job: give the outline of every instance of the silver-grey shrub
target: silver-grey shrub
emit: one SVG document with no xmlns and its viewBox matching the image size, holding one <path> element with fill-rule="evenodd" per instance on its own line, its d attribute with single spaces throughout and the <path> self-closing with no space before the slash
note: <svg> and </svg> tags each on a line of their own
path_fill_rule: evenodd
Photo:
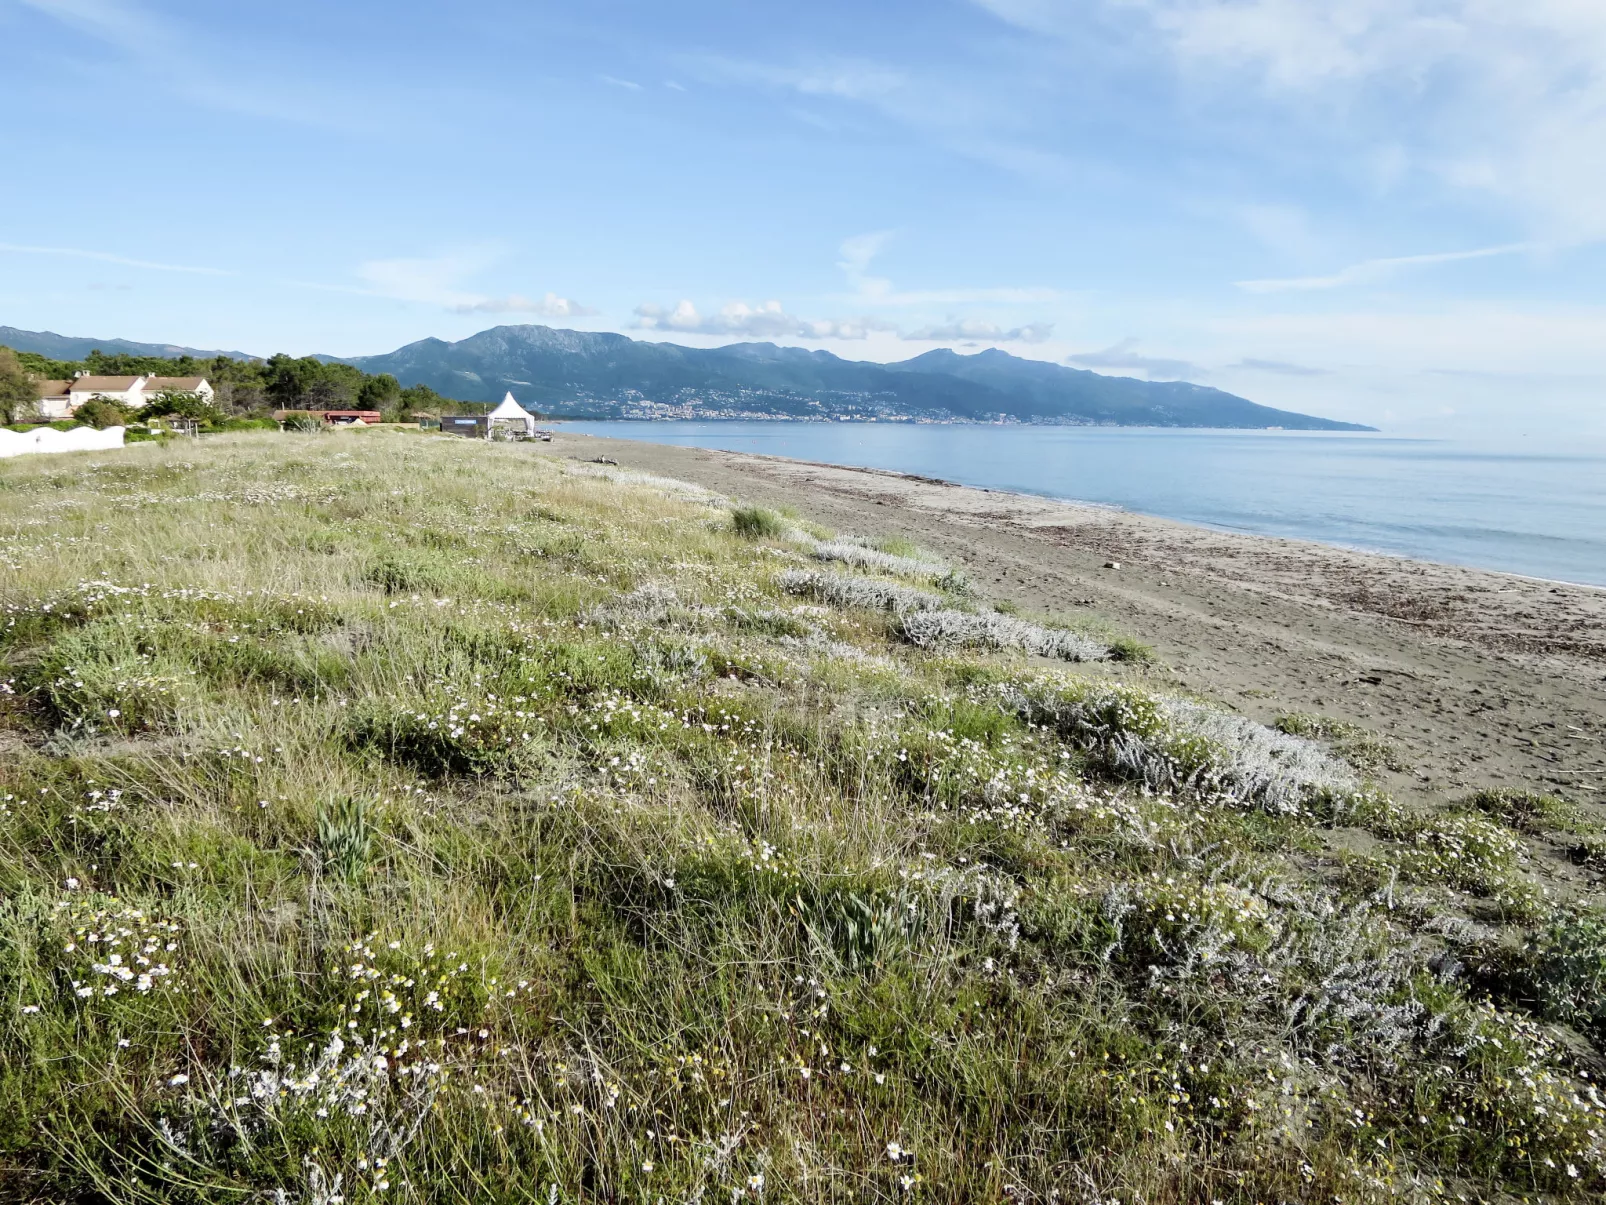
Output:
<svg viewBox="0 0 1606 1205">
<path fill-rule="evenodd" d="M 1350 770 L 1310 741 L 1286 735 L 1229 712 L 1186 700 L 1157 696 L 1130 686 L 1096 683 L 1065 683 L 1055 686 L 1007 686 L 1003 690 L 1005 704 L 1027 721 L 1052 728 L 1064 739 L 1088 752 L 1108 772 L 1143 783 L 1155 791 L 1191 791 L 1222 797 L 1279 814 L 1298 814 L 1316 797 L 1355 790 L 1357 783 Z"/>
<path fill-rule="evenodd" d="M 900 634 L 912 644 L 925 649 L 963 648 L 1018 649 L 1035 655 L 1076 662 L 1104 660 L 1110 654 L 1107 646 L 1085 635 L 1067 630 L 1046 627 L 994 612 L 967 612 L 950 609 L 938 609 L 906 613 L 899 623 Z"/>
<path fill-rule="evenodd" d="M 869 568 L 900 576 L 930 580 L 948 575 L 950 569 L 945 563 L 935 559 L 909 557 L 888 553 L 868 545 L 853 537 L 838 537 L 828 541 L 810 541 L 808 549 L 810 555 L 821 561 L 834 561 L 860 568 Z"/>
<path fill-rule="evenodd" d="M 1167 699 L 1161 703 L 1165 716 L 1177 729 L 1205 741 L 1219 751 L 1216 771 L 1219 781 L 1236 797 L 1261 803 L 1274 811 L 1295 811 L 1312 793 L 1352 791 L 1358 785 L 1350 769 L 1310 740 L 1286 734 L 1236 714 L 1189 700 Z"/>
<path fill-rule="evenodd" d="M 902 615 L 941 608 L 945 602 L 941 596 L 895 583 L 861 576 L 800 570 L 791 570 L 781 574 L 776 581 L 785 592 L 841 607 L 859 607 Z"/>
</svg>

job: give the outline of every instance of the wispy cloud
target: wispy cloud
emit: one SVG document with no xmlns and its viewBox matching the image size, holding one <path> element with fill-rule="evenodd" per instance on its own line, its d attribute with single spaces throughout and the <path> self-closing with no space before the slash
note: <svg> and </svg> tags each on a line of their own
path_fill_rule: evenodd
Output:
<svg viewBox="0 0 1606 1205">
<path fill-rule="evenodd" d="M 929 341 L 943 343 L 966 342 L 1007 342 L 1040 343 L 1050 338 L 1053 331 L 1053 323 L 1035 323 L 1006 330 L 993 323 L 976 320 L 950 320 L 944 323 L 927 326 L 901 333 L 899 338 L 909 341 Z"/>
<path fill-rule="evenodd" d="M 206 31 L 187 26 L 132 0 L 16 0 L 23 5 L 113 49 L 124 70 L 145 73 L 148 84 L 205 108 L 329 129 L 370 131 L 381 122 L 371 105 L 371 93 L 340 89 L 325 76 L 288 79 L 284 62 L 254 59 L 251 46 L 232 43 L 221 49 L 209 43 Z M 68 67 L 83 71 L 108 70 L 87 47 L 84 53 L 75 53 Z M 151 63 L 183 64 L 182 69 L 147 72 Z"/>
<path fill-rule="evenodd" d="M 359 266 L 357 274 L 378 295 L 401 300 L 437 305 L 453 313 L 525 313 L 554 318 L 571 318 L 595 315 L 598 311 L 551 292 L 536 300 L 517 294 L 496 297 L 464 289 L 463 281 L 491 266 L 497 260 L 496 252 L 483 248 L 470 248 L 431 257 L 400 258 L 368 261 Z"/>
<path fill-rule="evenodd" d="M 1231 369 L 1247 370 L 1293 377 L 1311 377 L 1331 375 L 1330 370 L 1312 367 L 1284 361 L 1249 358 L 1244 358 L 1228 366 Z"/>
<path fill-rule="evenodd" d="M 882 277 L 874 277 L 867 274 L 870 264 L 892 236 L 892 231 L 875 231 L 851 237 L 842 242 L 839 250 L 840 258 L 837 265 L 846 277 L 850 286 L 859 297 L 866 299 L 882 300 L 892 293 L 891 281 Z"/>
<path fill-rule="evenodd" d="M 17 0 L 24 6 L 36 10 L 92 36 L 131 51 L 145 51 L 173 41 L 173 29 L 167 22 L 141 7 L 126 0 Z"/>
<path fill-rule="evenodd" d="M 166 272 L 219 276 L 226 276 L 234 274 L 219 268 L 172 264 L 135 258 L 87 249 L 0 243 L 0 252 L 44 255 L 83 259 L 142 269 Z"/>
<path fill-rule="evenodd" d="M 1037 323 L 1009 329 L 984 321 L 951 319 L 944 323 L 906 330 L 884 319 L 871 316 L 820 319 L 799 317 L 788 312 L 781 302 L 773 300 L 754 305 L 740 301 L 727 304 L 715 313 L 702 314 L 691 300 L 682 299 L 673 308 L 647 302 L 635 308 L 635 328 L 679 333 L 768 339 L 863 340 L 876 333 L 887 334 L 902 340 L 945 343 L 1006 342 L 1038 343 L 1050 338 L 1053 324 Z"/>
<path fill-rule="evenodd" d="M 1129 338 L 1117 344 L 1098 351 L 1067 356 L 1065 363 L 1088 369 L 1122 369 L 1140 371 L 1152 378 L 1167 379 L 1185 379 L 1203 375 L 1203 370 L 1191 362 L 1179 359 L 1143 355 L 1133 350 L 1139 344 L 1137 339 Z"/>
<path fill-rule="evenodd" d="M 701 74 L 715 80 L 793 91 L 807 96 L 857 101 L 881 100 L 905 87 L 909 79 L 904 71 L 875 61 L 851 58 L 832 58 L 804 65 L 780 65 L 715 56 L 705 56 L 689 64 Z"/>
<path fill-rule="evenodd" d="M 1536 249 L 1531 243 L 1513 243 L 1463 251 L 1371 259 L 1359 262 L 1330 275 L 1239 281 L 1236 287 L 1252 293 L 1323 290 L 1370 282 L 1388 277 L 1401 269 L 1509 255 Z"/>
<path fill-rule="evenodd" d="M 604 74 L 598 77 L 600 81 L 614 87 L 638 92 L 643 91 L 643 87 L 639 82 Z"/>
<path fill-rule="evenodd" d="M 557 319 L 596 316 L 599 311 L 548 291 L 542 299 L 532 299 L 515 294 L 500 298 L 487 297 L 470 303 L 460 303 L 450 307 L 453 312 L 464 314 L 475 313 L 523 313 Z"/>
<path fill-rule="evenodd" d="M 1396 182 L 1407 170 L 1459 189 L 1506 200 L 1523 223 L 1551 242 L 1587 242 L 1606 238 L 1606 8 L 1594 0 L 1545 0 L 1521 5 L 1484 0 L 1100 0 L 1074 4 L 1042 0 L 973 0 L 977 5 L 1044 42 L 1074 51 L 1099 26 L 1120 31 L 1129 45 L 1152 44 L 1187 75 L 1193 119 L 1214 113 L 1239 131 L 1256 122 L 1295 139 L 1308 151 L 1325 145 L 1359 175 L 1381 160 Z"/>
<path fill-rule="evenodd" d="M 781 303 L 773 300 L 753 305 L 743 302 L 729 303 L 713 314 L 703 315 L 690 300 L 682 299 L 673 308 L 646 302 L 635 309 L 636 329 L 669 331 L 689 334 L 730 335 L 766 339 L 783 338 L 862 340 L 873 332 L 893 329 L 890 324 L 868 317 L 841 319 L 806 319 L 787 313 Z"/>
<path fill-rule="evenodd" d="M 1057 300 L 1061 295 L 1059 290 L 1048 288 L 997 287 L 912 290 L 895 290 L 891 279 L 870 274 L 871 263 L 894 237 L 894 232 L 884 230 L 853 236 L 841 243 L 837 266 L 843 272 L 852 291 L 851 300 L 863 304 L 881 306 L 953 305 L 994 303 L 999 304 L 1030 304 Z"/>
</svg>

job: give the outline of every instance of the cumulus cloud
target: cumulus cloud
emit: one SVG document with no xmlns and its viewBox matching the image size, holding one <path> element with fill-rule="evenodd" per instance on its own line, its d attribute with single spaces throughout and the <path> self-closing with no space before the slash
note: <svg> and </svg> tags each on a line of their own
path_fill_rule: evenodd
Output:
<svg viewBox="0 0 1606 1205">
<path fill-rule="evenodd" d="M 1154 379 L 1185 379 L 1204 374 L 1198 366 L 1186 360 L 1142 355 L 1133 350 L 1138 341 L 1132 337 L 1117 344 L 1099 351 L 1066 356 L 1066 363 L 1086 369 L 1122 369 L 1140 371 Z"/>
</svg>

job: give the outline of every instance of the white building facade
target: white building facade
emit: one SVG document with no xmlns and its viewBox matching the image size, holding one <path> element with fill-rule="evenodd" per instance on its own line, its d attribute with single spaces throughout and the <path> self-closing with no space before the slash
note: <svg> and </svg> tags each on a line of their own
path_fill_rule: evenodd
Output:
<svg viewBox="0 0 1606 1205">
<path fill-rule="evenodd" d="M 131 409 L 139 409 L 166 393 L 193 395 L 208 403 L 214 401 L 214 388 L 203 377 L 115 376 L 82 375 L 70 381 L 39 381 L 39 410 L 42 417 L 52 419 L 69 417 L 88 401 L 96 399 L 107 400 Z"/>
</svg>

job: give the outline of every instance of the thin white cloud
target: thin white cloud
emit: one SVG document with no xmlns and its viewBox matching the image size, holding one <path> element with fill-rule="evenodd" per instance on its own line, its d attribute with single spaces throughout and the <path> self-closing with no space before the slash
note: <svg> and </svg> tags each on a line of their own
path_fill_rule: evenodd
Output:
<svg viewBox="0 0 1606 1205">
<path fill-rule="evenodd" d="M 908 81 L 904 71 L 870 60 L 846 58 L 827 59 L 801 66 L 790 66 L 740 60 L 717 56 L 708 56 L 689 64 L 703 75 L 721 81 L 794 91 L 807 96 L 855 101 L 879 101 L 905 87 Z"/>
<path fill-rule="evenodd" d="M 668 331 L 690 334 L 721 335 L 766 339 L 795 338 L 815 340 L 832 339 L 863 340 L 873 332 L 891 330 L 888 324 L 873 318 L 805 319 L 787 313 L 781 303 L 773 300 L 753 305 L 743 302 L 728 303 L 715 314 L 702 315 L 691 300 L 683 299 L 671 308 L 648 302 L 635 308 L 636 329 Z"/>
<path fill-rule="evenodd" d="M 637 82 L 604 74 L 598 77 L 600 81 L 611 86 L 638 92 L 643 90 L 643 86 Z"/>
<path fill-rule="evenodd" d="M 491 266 L 497 259 L 495 252 L 481 248 L 455 251 L 432 257 L 400 258 L 368 261 L 359 266 L 357 273 L 374 294 L 395 299 L 437 305 L 452 313 L 526 313 L 552 318 L 593 317 L 598 311 L 551 292 L 536 300 L 518 294 L 496 297 L 466 290 L 461 282 Z"/>
<path fill-rule="evenodd" d="M 840 246 L 837 266 L 843 272 L 852 291 L 850 300 L 856 303 L 877 306 L 958 305 L 969 304 L 1027 304 L 1049 302 L 1059 299 L 1061 293 L 1056 289 L 1003 287 L 924 290 L 896 290 L 890 279 L 869 274 L 871 263 L 894 236 L 892 231 L 875 231 L 847 238 Z"/>
<path fill-rule="evenodd" d="M 463 291 L 458 285 L 462 279 L 489 266 L 494 257 L 485 251 L 459 251 L 432 257 L 399 258 L 367 261 L 359 266 L 357 275 L 382 295 L 401 300 L 439 304 L 448 309 L 473 305 L 485 299 L 483 295 Z"/>
<path fill-rule="evenodd" d="M 950 319 L 946 322 L 901 333 L 899 337 L 907 341 L 928 341 L 944 343 L 963 342 L 1009 342 L 1040 343 L 1050 339 L 1053 331 L 1053 323 L 1035 323 L 1008 329 L 986 321 Z"/>
<path fill-rule="evenodd" d="M 1133 350 L 1139 340 L 1129 338 L 1117 344 L 1098 351 L 1070 355 L 1065 358 L 1066 363 L 1085 369 L 1119 369 L 1142 372 L 1152 379 L 1185 379 L 1205 374 L 1200 367 L 1188 361 L 1172 358 L 1147 356 Z"/>
<path fill-rule="evenodd" d="M 23 5 L 113 49 L 113 62 L 98 61 L 90 48 L 75 53 L 65 68 L 85 72 L 144 72 L 150 63 L 184 64 L 183 69 L 149 73 L 149 84 L 204 108 L 349 132 L 371 132 L 394 116 L 377 112 L 371 90 L 353 91 L 322 76 L 290 79 L 283 61 L 254 59 L 251 47 L 231 43 L 223 49 L 209 43 L 206 32 L 174 20 L 132 0 L 16 0 Z"/>
<path fill-rule="evenodd" d="M 1236 287 L 1252 293 L 1268 293 L 1333 289 L 1383 279 L 1402 269 L 1501 256 L 1534 250 L 1534 244 L 1515 243 L 1463 251 L 1371 259 L 1359 262 L 1330 275 L 1239 281 Z"/>
<path fill-rule="evenodd" d="M 141 7 L 122 0 L 18 0 L 22 5 L 36 10 L 92 36 L 131 51 L 146 51 L 173 41 L 172 29 L 167 23 Z"/>
<path fill-rule="evenodd" d="M 906 331 L 885 320 L 871 316 L 825 319 L 802 318 L 787 312 L 781 302 L 773 300 L 754 305 L 739 301 L 727 304 L 716 313 L 704 314 L 687 298 L 670 307 L 647 302 L 635 308 L 635 328 L 691 334 L 771 339 L 837 340 L 865 340 L 873 334 L 889 334 L 901 340 L 945 343 L 1006 342 L 1040 343 L 1052 336 L 1051 323 L 1035 323 L 1007 329 L 985 321 L 950 319 L 946 322 Z"/>
<path fill-rule="evenodd" d="M 1246 358 L 1227 366 L 1231 369 L 1246 370 L 1292 377 L 1311 377 L 1331 375 L 1330 370 L 1312 367 L 1284 361 L 1253 358 Z"/>
<path fill-rule="evenodd" d="M 1272 251 L 1294 260 L 1310 260 L 1319 257 L 1326 249 L 1323 242 L 1314 231 L 1308 214 L 1300 208 L 1286 204 L 1251 204 L 1238 207 L 1236 215 L 1250 234 Z"/>
<path fill-rule="evenodd" d="M 532 299 L 515 294 L 500 298 L 487 297 L 470 303 L 461 303 L 450 307 L 453 312 L 464 314 L 477 313 L 525 313 L 549 318 L 560 319 L 595 316 L 599 311 L 548 291 L 542 299 Z"/>
<path fill-rule="evenodd" d="M 47 255 L 84 259 L 155 271 L 204 275 L 226 276 L 234 274 L 218 268 L 172 264 L 135 258 L 87 249 L 0 243 L 0 252 Z"/>
<path fill-rule="evenodd" d="M 1250 0 L 1101 0 L 1105 16 L 1140 24 L 1196 84 L 1218 89 L 1232 114 L 1252 113 L 1245 101 L 1260 101 L 1262 116 L 1296 123 L 1308 143 L 1342 132 L 1332 146 L 1355 157 L 1356 170 L 1378 170 L 1385 186 L 1411 173 L 1431 176 L 1451 187 L 1506 199 L 1535 234 L 1554 242 L 1587 242 L 1606 238 L 1606 5 L 1593 0 Z M 1040 0 L 974 0 L 1016 26 L 1072 43 L 1085 27 L 1086 7 Z"/>
<path fill-rule="evenodd" d="M 839 251 L 841 257 L 837 266 L 842 270 L 855 293 L 866 300 L 880 300 L 891 294 L 893 289 L 889 279 L 867 275 L 870 264 L 892 236 L 892 231 L 877 231 L 850 237 L 841 244 Z"/>
</svg>

